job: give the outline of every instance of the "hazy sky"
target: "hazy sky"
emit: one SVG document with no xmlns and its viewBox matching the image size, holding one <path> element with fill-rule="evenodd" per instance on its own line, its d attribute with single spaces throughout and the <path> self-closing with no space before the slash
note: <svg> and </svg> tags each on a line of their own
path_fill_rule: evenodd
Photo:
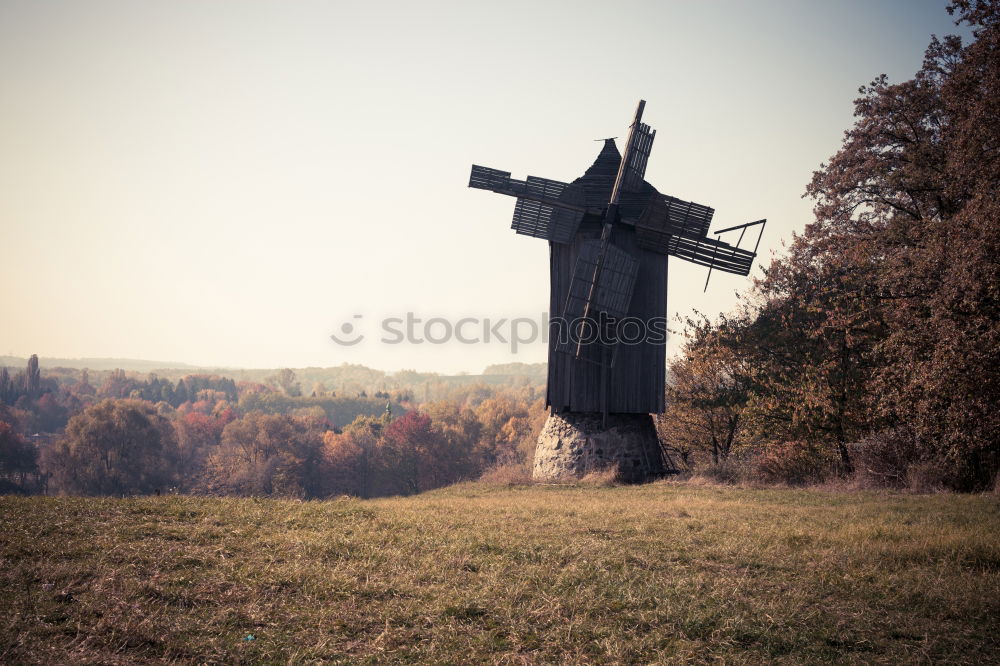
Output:
<svg viewBox="0 0 1000 666">
<path fill-rule="evenodd" d="M 0 2 L 0 354 L 76 357 L 113 356 L 244 367 L 327 366 L 350 362 L 382 368 L 477 372 L 488 363 L 545 361 L 545 345 L 464 344 L 380 344 L 382 317 L 540 317 L 548 306 L 548 251 L 546 242 L 515 235 L 509 228 L 513 199 L 466 187 L 471 163 L 568 181 L 582 174 L 599 151 L 598 137 L 625 136 L 637 99 L 647 99 L 645 121 L 658 130 L 646 178 L 662 192 L 715 207 L 715 228 L 768 217 L 761 261 L 810 220 L 811 202 L 800 198 L 813 170 L 836 150 L 851 120 L 856 89 L 883 71 L 898 82 L 915 73 L 931 33 L 957 32 L 942 3 L 935 0 L 788 2 L 318 2 L 254 1 L 64 2 Z M 717 273 L 703 295 L 705 269 L 670 259 L 669 310 L 674 313 L 727 311 L 749 279 Z M 353 347 L 340 347 L 328 338 L 348 320 L 367 338 Z"/>
</svg>

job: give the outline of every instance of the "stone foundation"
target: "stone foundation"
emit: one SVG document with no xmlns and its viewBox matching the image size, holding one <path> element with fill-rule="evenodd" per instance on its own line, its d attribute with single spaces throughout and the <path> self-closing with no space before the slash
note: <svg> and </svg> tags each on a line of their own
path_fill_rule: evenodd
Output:
<svg viewBox="0 0 1000 666">
<path fill-rule="evenodd" d="M 661 477 L 667 472 L 651 416 L 647 414 L 609 414 L 606 428 L 600 414 L 564 412 L 550 414 L 539 436 L 534 458 L 533 479 L 544 481 L 574 481 L 591 472 L 617 467 L 620 481 L 638 483 Z"/>
</svg>

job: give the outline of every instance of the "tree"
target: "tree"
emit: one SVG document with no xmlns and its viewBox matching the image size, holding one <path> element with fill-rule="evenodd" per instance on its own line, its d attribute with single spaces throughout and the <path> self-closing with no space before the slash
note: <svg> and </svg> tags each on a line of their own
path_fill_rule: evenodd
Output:
<svg viewBox="0 0 1000 666">
<path fill-rule="evenodd" d="M 38 453 L 34 446 L 18 434 L 9 423 L 0 420 L 0 492 L 6 492 L 10 490 L 17 492 L 26 492 L 29 477 L 38 475 Z"/>
<path fill-rule="evenodd" d="M 178 407 L 185 402 L 189 401 L 192 397 L 189 393 L 188 386 L 184 378 L 180 378 L 173 392 L 173 398 L 170 402 L 174 407 Z"/>
<path fill-rule="evenodd" d="M 475 415 L 480 424 L 480 434 L 475 453 L 480 467 L 486 468 L 498 463 L 511 462 L 518 457 L 518 449 L 522 439 L 528 435 L 528 426 L 529 422 L 528 405 L 509 394 L 500 394 L 483 400 L 475 409 Z"/>
<path fill-rule="evenodd" d="M 387 479 L 386 471 L 393 462 L 385 455 L 383 433 L 386 422 L 373 416 L 357 416 L 340 434 L 330 430 L 324 434 L 324 458 L 327 472 L 328 490 L 330 494 L 350 494 L 367 497 L 398 492 Z"/>
<path fill-rule="evenodd" d="M 29 398 L 35 398 L 39 395 L 41 384 L 41 377 L 38 356 L 33 353 L 28 361 L 25 376 L 25 385 L 24 389 Z"/>
<path fill-rule="evenodd" d="M 362 497 L 370 497 L 370 479 L 372 452 L 375 446 L 376 438 L 364 438 L 356 428 L 349 427 L 342 434 L 331 430 L 326 432 L 323 437 L 324 495 L 337 495 L 344 494 Z M 372 417 L 358 417 L 365 420 Z"/>
<path fill-rule="evenodd" d="M 416 412 L 411 412 L 391 422 L 384 428 L 383 455 L 386 470 L 395 483 L 399 492 L 406 494 L 417 493 L 423 490 L 444 485 L 446 476 L 441 470 L 446 464 L 446 440 L 433 430 L 431 419 L 427 415 Z"/>
<path fill-rule="evenodd" d="M 117 495 L 150 493 L 173 485 L 175 481 L 176 442 L 172 425 L 149 403 L 136 400 L 118 400 L 108 399 L 90 406 L 70 419 L 63 439 L 51 450 L 47 465 L 60 489 L 74 494 L 97 495 Z"/>
<path fill-rule="evenodd" d="M 17 398 L 17 391 L 14 383 L 11 379 L 7 367 L 0 367 L 0 404 L 13 405 Z"/>
<path fill-rule="evenodd" d="M 99 391 L 100 396 L 106 398 L 125 398 L 138 388 L 138 383 L 127 375 L 124 369 L 119 368 L 110 372 L 106 378 Z"/>
<path fill-rule="evenodd" d="M 55 393 L 48 392 L 41 395 L 35 403 L 35 410 L 37 414 L 38 427 L 41 432 L 55 432 L 64 427 L 67 423 L 69 412 L 65 405 L 61 404 Z M 66 395 L 64 392 L 63 397 L 75 405 L 76 403 L 72 395 Z"/>
<path fill-rule="evenodd" d="M 856 103 L 856 124 L 846 135 L 842 149 L 816 173 L 807 192 L 817 200 L 815 225 L 807 232 L 813 241 L 837 237 L 839 250 L 855 266 L 877 261 L 877 270 L 865 272 L 866 285 L 887 328 L 883 339 L 879 340 L 871 399 L 887 430 L 904 437 L 919 458 L 938 463 L 953 486 L 971 489 L 991 484 L 1000 460 L 1000 415 L 994 407 L 1000 398 L 1000 379 L 995 364 L 1000 352 L 1000 229 L 996 196 L 1000 183 L 1000 7 L 996 0 L 953 1 L 948 10 L 973 28 L 975 41 L 966 46 L 956 36 L 930 42 L 922 68 L 912 80 L 892 86 L 883 75 L 865 88 Z"/>
<path fill-rule="evenodd" d="M 175 414 L 173 420 L 177 441 L 177 467 L 181 488 L 187 490 L 196 482 L 209 455 L 219 444 L 223 429 L 230 419 L 221 418 L 198 411 Z"/>
<path fill-rule="evenodd" d="M 224 426 L 221 443 L 211 454 L 207 463 L 209 489 L 218 492 L 247 495 L 272 495 L 309 498 L 320 496 L 322 492 L 321 463 L 322 431 L 306 422 L 287 415 L 252 412 Z"/>
<path fill-rule="evenodd" d="M 973 28 L 975 41 L 965 46 L 957 36 L 931 40 L 921 68 L 911 80 L 892 85 L 884 75 L 862 88 L 855 104 L 856 121 L 838 152 L 814 174 L 806 193 L 815 199 L 815 220 L 794 238 L 786 255 L 772 262 L 737 314 L 722 318 L 712 331 L 719 344 L 750 362 L 748 396 L 741 420 L 742 436 L 761 448 L 772 477 L 790 469 L 799 480 L 829 457 L 847 474 L 856 466 L 852 449 L 867 459 L 880 455 L 899 464 L 939 468 L 942 480 L 957 489 L 980 489 L 993 482 L 1000 464 L 1000 376 L 995 363 L 1000 354 L 1000 211 L 996 196 L 1000 183 L 1000 0 L 957 0 L 948 9 Z M 717 390 L 716 373 L 694 347 L 675 365 L 678 408 L 695 406 L 692 397 L 707 386 Z M 690 429 L 707 428 L 710 412 L 701 409 Z"/>
<path fill-rule="evenodd" d="M 96 394 L 96 390 L 89 382 L 89 369 L 84 368 L 81 373 L 81 380 L 75 385 L 72 388 L 73 393 L 82 399 L 90 398 Z"/>
<path fill-rule="evenodd" d="M 741 322 L 725 317 L 716 327 L 703 317 L 701 320 L 688 319 L 685 333 L 688 339 L 682 355 L 669 364 L 666 391 L 666 412 L 656 419 L 658 432 L 666 448 L 676 453 L 684 467 L 692 467 L 695 452 L 710 453 L 713 465 L 725 462 L 736 443 L 750 396 L 752 357 L 732 347 L 733 329 Z"/>
<path fill-rule="evenodd" d="M 291 397 L 297 397 L 301 395 L 301 386 L 296 380 L 296 375 L 294 371 L 288 368 L 284 368 L 279 371 L 272 379 L 281 389 L 285 394 Z"/>
</svg>

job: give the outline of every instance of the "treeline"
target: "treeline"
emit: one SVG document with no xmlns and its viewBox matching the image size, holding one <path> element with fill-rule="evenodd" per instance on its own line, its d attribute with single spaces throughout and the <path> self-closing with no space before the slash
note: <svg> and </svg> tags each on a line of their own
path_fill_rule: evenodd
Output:
<svg viewBox="0 0 1000 666">
<path fill-rule="evenodd" d="M 344 425 L 361 413 L 373 413 L 390 401 L 398 405 L 414 401 L 413 391 L 409 388 L 338 393 L 327 389 L 323 383 L 315 383 L 310 393 L 305 394 L 295 372 L 290 369 L 273 371 L 260 382 L 235 380 L 227 375 L 189 374 L 174 380 L 151 373 L 144 376 L 121 369 L 97 373 L 101 380 L 91 384 L 89 369 L 77 371 L 64 368 L 47 369 L 43 378 L 37 355 L 32 355 L 25 369 L 12 373 L 7 367 L 0 367 L 0 420 L 18 424 L 23 433 L 52 433 L 64 428 L 70 415 L 92 402 L 104 398 L 137 399 L 178 409 L 186 404 L 221 403 L 244 412 L 255 410 L 281 412 L 305 406 L 318 406 L 324 409 L 332 423 Z"/>
<path fill-rule="evenodd" d="M 331 392 L 302 396 L 293 371 L 280 371 L 266 384 L 235 382 L 227 377 L 190 375 L 174 382 L 152 375 L 142 379 L 119 370 L 108 374 L 100 387 L 91 386 L 85 372 L 81 381 L 67 386 L 42 376 L 35 356 L 24 371 L 14 376 L 0 372 L 4 400 L 0 405 L 0 492 L 126 495 L 170 492 L 315 498 L 344 494 L 368 496 L 414 493 L 480 475 L 485 469 L 502 464 L 524 465 L 532 456 L 534 440 L 546 412 L 534 388 L 496 390 L 491 387 L 470 387 L 450 400 L 416 405 L 407 392 L 338 397 Z M 42 424 L 45 434 L 31 435 Z"/>
<path fill-rule="evenodd" d="M 425 401 L 443 399 L 449 392 L 475 385 L 520 387 L 527 385 L 543 386 L 545 379 L 545 364 L 512 363 L 485 367 L 482 374 L 445 375 L 432 372 L 419 372 L 409 369 L 390 373 L 360 365 L 346 363 L 330 367 L 309 367 L 276 371 L 272 369 L 169 367 L 159 368 L 155 362 L 121 359 L 42 359 L 48 377 L 61 383 L 70 384 L 80 381 L 87 360 L 96 363 L 87 370 L 92 382 L 99 387 L 110 373 L 124 372 L 129 377 L 142 377 L 151 373 L 163 379 L 174 382 L 190 376 L 225 376 L 237 383 L 244 382 L 274 385 L 282 378 L 282 373 L 292 372 L 298 392 L 303 395 L 331 393 L 342 395 L 372 394 L 376 392 L 390 393 L 407 391 Z M 23 368 L 27 360 L 6 356 L 0 358 L 0 366 Z M 108 368 L 108 363 L 117 360 L 119 365 Z"/>
<path fill-rule="evenodd" d="M 688 319 L 685 354 L 670 365 L 667 414 L 660 420 L 661 434 L 680 460 L 725 475 L 796 483 L 840 476 L 880 485 L 977 490 L 996 484 L 1000 456 L 1000 214 L 1000 2 L 954 2 L 948 9 L 973 28 L 975 40 L 966 46 L 955 36 L 931 41 L 922 68 L 912 80 L 892 85 L 882 76 L 863 89 L 855 107 L 856 122 L 839 152 L 816 172 L 806 191 L 816 201 L 815 219 L 744 297 L 740 310 L 717 321 Z"/>
</svg>

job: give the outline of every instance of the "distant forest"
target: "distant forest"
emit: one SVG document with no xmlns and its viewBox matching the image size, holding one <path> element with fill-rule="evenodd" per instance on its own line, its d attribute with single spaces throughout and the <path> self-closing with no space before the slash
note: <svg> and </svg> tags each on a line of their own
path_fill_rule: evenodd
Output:
<svg viewBox="0 0 1000 666">
<path fill-rule="evenodd" d="M 412 493 L 475 477 L 497 465 L 524 466 L 530 458 L 532 438 L 543 419 L 543 376 L 530 366 L 515 364 L 486 370 L 490 374 L 450 376 L 404 371 L 390 375 L 355 364 L 326 369 L 238 371 L 239 379 L 219 374 L 195 374 L 176 368 L 147 373 L 119 369 L 100 371 L 70 368 L 43 369 L 35 355 L 21 369 L 0 367 L 0 492 L 123 495 L 173 492 L 314 498 L 342 494 L 369 496 Z"/>
</svg>

